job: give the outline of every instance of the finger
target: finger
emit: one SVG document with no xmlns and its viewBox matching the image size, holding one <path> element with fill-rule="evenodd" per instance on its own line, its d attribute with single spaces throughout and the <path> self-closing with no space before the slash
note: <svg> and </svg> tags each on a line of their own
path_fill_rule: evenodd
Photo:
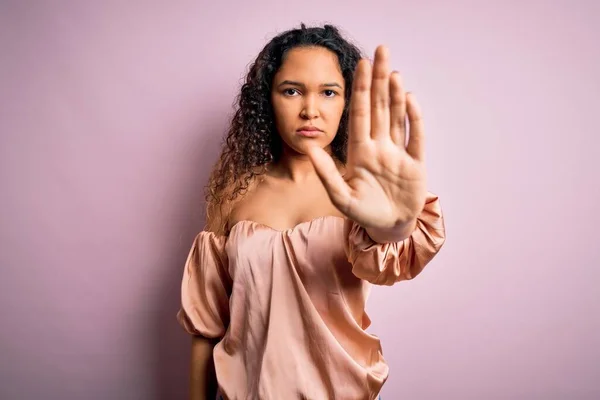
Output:
<svg viewBox="0 0 600 400">
<path fill-rule="evenodd" d="M 390 75 L 390 95 L 391 103 L 390 108 L 391 112 L 390 135 L 394 143 L 403 148 L 405 147 L 406 133 L 406 95 L 402 83 L 402 79 L 400 75 L 396 70 Z"/>
<path fill-rule="evenodd" d="M 338 170 L 331 156 L 324 150 L 317 146 L 313 146 L 308 153 L 309 157 L 332 202 L 340 211 L 344 212 L 347 210 L 350 203 L 351 195 L 350 196 L 351 191 L 349 187 Z"/>
<path fill-rule="evenodd" d="M 424 139 L 424 127 L 421 109 L 412 93 L 407 93 L 407 109 L 409 125 L 410 127 L 409 138 L 407 146 L 407 151 L 411 157 L 420 161 L 424 160 L 424 146 L 425 148 Z"/>
<path fill-rule="evenodd" d="M 384 46 L 378 46 L 375 53 L 371 91 L 371 138 L 377 140 L 389 139 L 390 135 L 390 121 L 389 78 L 390 73 L 389 68 L 389 50 Z"/>
<path fill-rule="evenodd" d="M 371 126 L 370 119 L 370 100 L 371 78 L 371 67 L 369 59 L 362 59 L 359 62 L 355 71 L 349 110 L 350 110 L 348 140 L 349 144 L 356 142 L 362 142 L 367 141 L 370 137 L 370 130 Z"/>
</svg>

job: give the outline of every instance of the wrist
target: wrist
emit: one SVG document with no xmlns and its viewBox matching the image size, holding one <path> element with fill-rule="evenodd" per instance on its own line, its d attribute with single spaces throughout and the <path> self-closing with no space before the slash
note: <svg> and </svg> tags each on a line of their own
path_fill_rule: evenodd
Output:
<svg viewBox="0 0 600 400">
<path fill-rule="evenodd" d="M 416 228 L 417 224 L 417 217 L 412 220 L 404 223 L 400 223 L 390 228 L 366 228 L 366 232 L 372 240 L 378 243 L 385 243 L 398 242 L 402 241 L 411 236 Z"/>
</svg>

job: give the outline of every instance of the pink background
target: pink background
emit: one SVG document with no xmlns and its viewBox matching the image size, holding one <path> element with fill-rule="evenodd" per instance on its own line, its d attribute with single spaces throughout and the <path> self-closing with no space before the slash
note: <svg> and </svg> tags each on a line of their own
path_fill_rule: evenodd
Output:
<svg viewBox="0 0 600 400">
<path fill-rule="evenodd" d="M 202 189 L 226 125 L 234 97 L 249 62 L 275 33 L 305 23 L 335 22 L 371 54 L 378 43 L 390 45 L 394 65 L 421 102 L 427 119 L 429 189 L 440 195 L 446 216 L 448 241 L 440 254 L 417 280 L 390 288 L 375 288 L 369 306 L 374 332 L 381 337 L 391 373 L 382 395 L 386 399 L 600 399 L 600 248 L 598 244 L 600 79 L 599 1 L 412 1 L 255 2 L 11 1 L 0 4 L 0 399 L 182 399 L 186 394 L 189 339 L 175 321 L 183 262 L 193 237 L 202 226 Z"/>
</svg>

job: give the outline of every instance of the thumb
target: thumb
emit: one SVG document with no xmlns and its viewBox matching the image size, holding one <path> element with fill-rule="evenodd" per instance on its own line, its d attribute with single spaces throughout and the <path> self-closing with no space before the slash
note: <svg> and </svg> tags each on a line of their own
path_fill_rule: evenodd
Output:
<svg viewBox="0 0 600 400">
<path fill-rule="evenodd" d="M 338 170 L 332 157 L 324 150 L 318 146 L 313 146 L 308 150 L 308 155 L 314 167 L 316 172 L 324 186 L 332 202 L 340 211 L 345 212 L 351 199 L 351 192 L 349 187 Z"/>
</svg>

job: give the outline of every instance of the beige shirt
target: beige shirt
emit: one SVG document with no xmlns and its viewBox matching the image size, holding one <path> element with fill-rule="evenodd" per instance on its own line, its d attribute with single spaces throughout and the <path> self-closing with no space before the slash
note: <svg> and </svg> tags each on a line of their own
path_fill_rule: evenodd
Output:
<svg viewBox="0 0 600 400">
<path fill-rule="evenodd" d="M 409 238 L 397 243 L 380 244 L 372 241 L 363 228 L 351 220 L 335 216 L 322 217 L 301 223 L 283 232 L 253 221 L 242 220 L 233 226 L 228 236 L 220 236 L 204 231 L 196 237 L 186 263 L 182 285 L 182 306 L 177 318 L 188 333 L 220 340 L 214 349 L 214 359 L 219 389 L 224 399 L 290 399 L 343 399 L 376 399 L 389 373 L 378 337 L 365 331 L 371 322 L 364 308 L 372 284 L 387 285 L 414 278 L 437 253 L 445 241 L 444 223 L 438 197 L 430 193 L 415 230 Z"/>
</svg>

